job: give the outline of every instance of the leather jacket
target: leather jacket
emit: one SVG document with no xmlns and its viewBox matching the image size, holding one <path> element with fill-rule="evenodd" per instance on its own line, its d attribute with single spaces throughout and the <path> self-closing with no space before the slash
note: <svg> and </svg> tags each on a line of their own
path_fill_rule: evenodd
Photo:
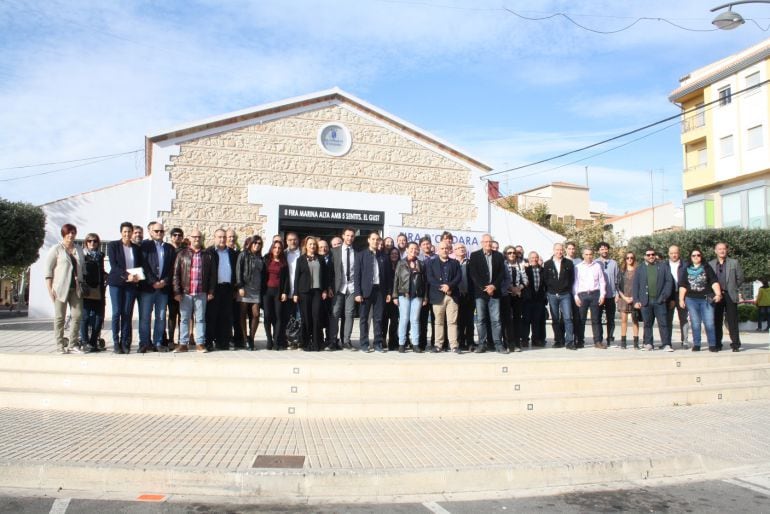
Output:
<svg viewBox="0 0 770 514">
<path fill-rule="evenodd" d="M 392 296 L 395 298 L 402 296 L 410 297 L 410 282 L 415 282 L 412 286 L 412 293 L 411 297 L 420 297 L 424 299 L 428 299 L 428 286 L 425 273 L 424 263 L 418 260 L 416 262 L 416 268 L 415 277 L 412 277 L 412 272 L 405 258 L 397 263 L 393 284 Z"/>
<path fill-rule="evenodd" d="M 192 250 L 189 248 L 185 248 L 177 254 L 174 267 L 173 286 L 174 296 L 179 295 L 188 294 L 190 290 L 190 273 Z M 216 270 L 213 266 L 213 258 L 211 254 L 201 248 L 200 252 L 202 261 L 202 274 L 201 281 L 203 293 L 214 294 L 217 283 L 217 279 Z"/>
</svg>

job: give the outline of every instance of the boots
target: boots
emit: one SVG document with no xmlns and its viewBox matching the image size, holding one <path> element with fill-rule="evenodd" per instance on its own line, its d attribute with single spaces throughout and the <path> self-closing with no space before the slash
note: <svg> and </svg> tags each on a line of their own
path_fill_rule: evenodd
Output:
<svg viewBox="0 0 770 514">
<path fill-rule="evenodd" d="M 255 347 L 254 346 L 254 338 L 250 336 L 247 337 L 247 342 L 248 348 L 250 351 L 254 351 Z"/>
<path fill-rule="evenodd" d="M 626 349 L 627 347 L 627 340 L 626 336 L 621 336 L 621 349 Z"/>
<path fill-rule="evenodd" d="M 639 338 L 638 336 L 634 336 L 633 339 L 634 348 L 635 350 L 639 350 L 640 349 L 639 344 Z"/>
</svg>

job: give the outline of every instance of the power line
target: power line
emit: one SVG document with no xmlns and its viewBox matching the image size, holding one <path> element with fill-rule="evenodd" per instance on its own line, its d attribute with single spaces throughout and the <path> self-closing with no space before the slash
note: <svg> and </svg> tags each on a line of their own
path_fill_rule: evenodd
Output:
<svg viewBox="0 0 770 514">
<path fill-rule="evenodd" d="M 508 169 L 490 173 L 483 176 L 481 180 L 485 180 L 489 177 L 511 172 L 530 167 L 584 151 L 633 134 L 646 130 L 650 128 L 672 120 L 681 118 L 687 114 L 698 111 L 715 104 L 724 101 L 721 97 L 707 103 L 651 123 L 643 126 L 623 133 L 586 146 L 533 162 Z M 765 85 L 769 83 L 770 79 L 769 79 L 736 92 L 731 96 L 737 96 Z"/>
<path fill-rule="evenodd" d="M 11 170 L 29 168 L 72 163 L 112 157 L 116 157 L 131 154 L 141 151 L 143 149 L 135 149 L 135 150 L 119 153 L 95 156 L 70 160 L 41 163 L 23 165 L 0 168 L 0 171 L 4 171 Z"/>
<path fill-rule="evenodd" d="M 8 182 L 52 174 L 90 165 L 114 159 L 125 154 L 118 154 L 101 159 L 63 168 L 37 173 L 16 177 L 0 179 L 0 182 Z M 138 150 L 128 153 L 134 153 L 143 152 L 143 150 Z"/>
</svg>

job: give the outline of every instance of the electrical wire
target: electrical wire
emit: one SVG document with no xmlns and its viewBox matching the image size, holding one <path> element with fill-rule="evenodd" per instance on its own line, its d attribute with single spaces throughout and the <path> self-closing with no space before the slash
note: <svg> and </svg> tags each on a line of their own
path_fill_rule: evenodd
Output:
<svg viewBox="0 0 770 514">
<path fill-rule="evenodd" d="M 707 107 L 723 101 L 721 97 L 699 106 L 690 109 L 626 132 L 580 148 L 572 150 L 550 157 L 526 164 L 500 171 L 489 173 L 483 176 L 481 180 L 485 180 L 490 177 L 530 167 L 577 153 L 608 143 L 648 129 L 661 124 L 672 120 L 681 118 L 687 114 L 701 110 Z M 770 83 L 770 79 L 769 79 L 734 93 L 730 96 L 738 96 L 747 92 L 763 86 Z"/>
<path fill-rule="evenodd" d="M 21 176 L 3 179 L 0 179 L 0 183 L 5 182 L 9 182 L 53 174 L 77 168 L 83 167 L 117 158 L 124 154 L 120 154 L 101 159 L 63 168 Z M 145 150 L 137 150 L 131 153 L 143 152 Z"/>
<path fill-rule="evenodd" d="M 125 152 L 89 157 L 70 160 L 32 164 L 0 168 L 0 171 L 4 171 L 11 170 L 46 166 L 53 165 L 66 164 L 91 160 L 100 159 L 111 157 L 115 157 L 132 154 L 143 150 L 141 149 L 136 149 L 134 150 Z"/>
</svg>

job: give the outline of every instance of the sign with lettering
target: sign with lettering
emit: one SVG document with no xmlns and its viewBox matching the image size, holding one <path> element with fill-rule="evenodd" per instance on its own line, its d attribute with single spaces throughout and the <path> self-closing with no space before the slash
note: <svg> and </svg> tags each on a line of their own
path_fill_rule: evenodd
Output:
<svg viewBox="0 0 770 514">
<path fill-rule="evenodd" d="M 299 206 L 279 205 L 279 215 L 281 220 L 290 220 L 314 222 L 332 223 L 337 222 L 341 229 L 347 225 L 383 225 L 385 215 L 383 211 L 373 211 L 327 208 L 321 207 Z"/>
<path fill-rule="evenodd" d="M 338 157 L 344 155 L 350 150 L 352 142 L 351 136 L 349 131 L 344 125 L 337 123 L 329 123 L 321 127 L 318 132 L 318 143 L 325 152 L 333 156 Z"/>
<path fill-rule="evenodd" d="M 389 227 L 386 236 L 391 236 L 395 241 L 399 233 L 405 234 L 408 242 L 414 241 L 418 243 L 421 238 L 425 236 L 430 237 L 434 246 L 439 244 L 444 229 L 431 229 L 407 227 Z M 457 231 L 449 229 L 453 236 L 453 244 L 460 243 L 464 244 L 469 253 L 480 248 L 480 243 L 483 232 L 461 231 Z"/>
</svg>

